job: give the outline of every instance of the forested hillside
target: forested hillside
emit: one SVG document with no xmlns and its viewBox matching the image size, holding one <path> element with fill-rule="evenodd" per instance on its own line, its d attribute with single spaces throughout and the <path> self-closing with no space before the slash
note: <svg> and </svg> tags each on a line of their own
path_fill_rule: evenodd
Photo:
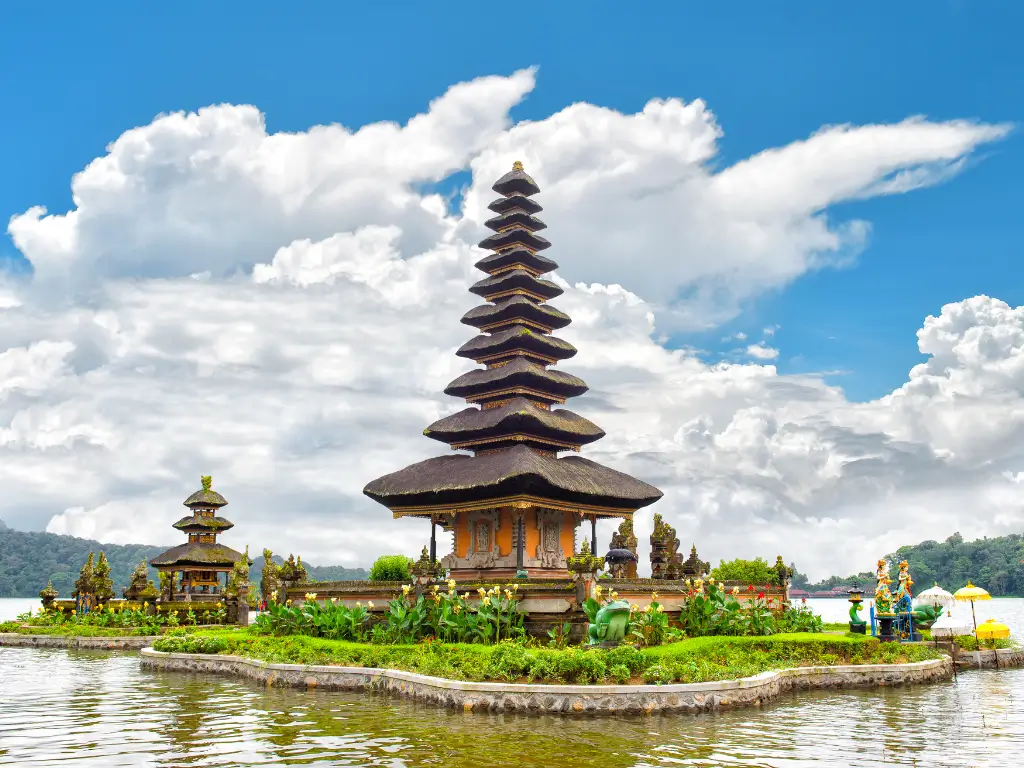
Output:
<svg viewBox="0 0 1024 768">
<path fill-rule="evenodd" d="M 926 589 L 935 583 L 952 592 L 963 586 L 969 581 L 988 590 L 993 596 L 1024 596 L 1024 536 L 1017 534 L 965 542 L 961 534 L 957 533 L 942 542 L 926 541 L 919 544 L 905 546 L 886 556 L 895 574 L 898 563 L 907 559 L 915 585 L 915 591 Z M 866 571 L 856 575 L 844 577 L 833 576 L 819 583 L 810 583 L 803 574 L 794 573 L 793 585 L 811 591 L 829 589 L 834 586 L 859 584 L 873 591 L 874 579 L 873 572 Z"/>
<path fill-rule="evenodd" d="M 164 551 L 167 547 L 142 545 L 114 545 L 62 535 L 40 532 L 22 532 L 0 527 L 0 597 L 35 597 L 50 579 L 62 597 L 69 597 L 78 574 L 90 551 L 104 551 L 112 569 L 111 578 L 115 586 L 115 595 L 120 597 L 122 587 L 127 584 L 131 573 L 140 562 Z M 151 575 L 155 580 L 155 571 L 151 570 Z"/>
<path fill-rule="evenodd" d="M 115 545 L 50 533 L 13 531 L 0 521 L 0 597 L 35 597 L 50 579 L 62 597 L 70 597 L 80 570 L 90 552 L 104 551 L 112 568 L 111 577 L 115 586 L 115 596 L 120 597 L 122 587 L 126 586 L 135 567 L 140 563 L 164 551 L 170 546 L 138 545 Z M 316 566 L 305 563 L 310 580 L 353 580 L 366 579 L 368 575 L 365 569 L 351 569 L 338 566 Z M 264 561 L 261 555 L 254 559 L 249 575 L 253 583 L 258 586 Z M 155 569 L 150 569 L 150 577 L 157 583 L 157 575 Z"/>
</svg>

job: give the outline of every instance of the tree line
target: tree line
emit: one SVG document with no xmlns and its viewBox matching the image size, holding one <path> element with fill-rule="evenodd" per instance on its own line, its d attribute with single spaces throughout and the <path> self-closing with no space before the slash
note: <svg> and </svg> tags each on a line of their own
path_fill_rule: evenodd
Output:
<svg viewBox="0 0 1024 768">
<path fill-rule="evenodd" d="M 936 584 L 952 592 L 966 585 L 968 581 L 987 590 L 994 596 L 1024 596 L 1024 536 L 1019 534 L 965 541 L 960 533 L 956 533 L 942 542 L 928 540 L 915 545 L 903 546 L 885 557 L 894 570 L 902 560 L 907 560 L 915 584 L 914 591 L 919 592 Z M 874 571 L 867 571 L 845 577 L 833 576 L 819 582 L 812 582 L 793 566 L 792 586 L 812 591 L 827 590 L 835 586 L 856 585 L 873 589 L 875 581 Z"/>
<path fill-rule="evenodd" d="M 139 564 L 165 551 L 169 546 L 139 545 L 116 545 L 52 533 L 15 531 L 0 524 L 0 597 L 37 597 L 49 580 L 62 598 L 70 598 L 81 569 L 92 551 L 98 557 L 102 551 L 110 569 L 109 575 L 115 596 L 120 597 L 123 588 L 130 583 L 132 573 Z M 314 566 L 305 564 L 310 580 L 365 580 L 369 575 L 365 569 L 336 566 Z M 258 585 L 264 558 L 257 557 L 250 568 L 250 582 Z M 159 578 L 155 569 L 149 568 L 149 577 L 155 581 Z"/>
</svg>

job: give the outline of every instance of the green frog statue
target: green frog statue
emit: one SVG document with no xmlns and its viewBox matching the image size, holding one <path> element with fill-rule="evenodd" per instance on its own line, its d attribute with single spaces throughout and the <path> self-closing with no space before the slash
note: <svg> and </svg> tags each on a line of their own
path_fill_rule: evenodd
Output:
<svg viewBox="0 0 1024 768">
<path fill-rule="evenodd" d="M 630 616 L 630 604 L 624 600 L 614 600 L 603 605 L 597 612 L 594 621 L 588 625 L 588 639 L 590 645 L 607 644 L 618 644 L 624 639 Z"/>
</svg>

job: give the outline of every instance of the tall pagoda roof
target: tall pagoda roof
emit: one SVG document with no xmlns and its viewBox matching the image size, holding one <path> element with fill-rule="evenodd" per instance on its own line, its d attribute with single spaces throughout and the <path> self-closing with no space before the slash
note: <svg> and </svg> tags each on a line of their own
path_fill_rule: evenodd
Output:
<svg viewBox="0 0 1024 768">
<path fill-rule="evenodd" d="M 184 517 L 172 525 L 173 527 L 184 532 L 222 532 L 231 528 L 235 525 L 225 518 L 212 516 L 207 517 L 198 515 L 193 515 Z"/>
<path fill-rule="evenodd" d="M 225 545 L 218 543 L 204 543 L 190 542 L 172 548 L 150 560 L 150 565 L 156 568 L 174 566 L 209 566 L 213 568 L 229 568 L 243 558 L 242 554 Z"/>
<path fill-rule="evenodd" d="M 211 489 L 212 481 L 212 477 L 204 475 L 201 479 L 202 488 L 190 495 L 183 503 L 186 507 L 222 507 L 228 504 L 227 500 L 219 493 Z"/>
<path fill-rule="evenodd" d="M 570 324 L 571 318 L 546 302 L 564 292 L 557 284 L 540 276 L 557 269 L 557 263 L 538 253 L 552 244 L 536 233 L 547 226 L 535 216 L 544 209 L 531 198 L 541 190 L 519 162 L 492 186 L 501 197 L 487 206 L 497 215 L 484 222 L 493 232 L 478 245 L 493 252 L 475 263 L 487 276 L 469 289 L 489 302 L 468 311 L 461 321 L 482 331 L 455 352 L 487 367 L 464 373 L 449 384 L 445 393 L 466 399 L 472 406 L 432 423 L 423 434 L 475 455 L 450 455 L 421 462 L 368 483 L 363 492 L 399 515 L 427 515 L 519 503 L 625 517 L 662 496 L 658 489 L 628 475 L 574 455 L 563 456 L 605 436 L 600 427 L 579 414 L 553 406 L 588 391 L 583 379 L 549 367 L 576 354 L 576 348 L 551 333 Z"/>
</svg>

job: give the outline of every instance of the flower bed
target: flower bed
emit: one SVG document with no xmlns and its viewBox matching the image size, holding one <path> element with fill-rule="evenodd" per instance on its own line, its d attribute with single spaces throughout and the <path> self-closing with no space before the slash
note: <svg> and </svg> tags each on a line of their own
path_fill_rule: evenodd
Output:
<svg viewBox="0 0 1024 768">
<path fill-rule="evenodd" d="M 382 645 L 297 636 L 271 637 L 242 629 L 221 631 L 201 630 L 181 636 L 161 638 L 154 643 L 155 650 L 167 652 L 226 654 L 275 663 L 396 669 L 456 680 L 587 684 L 699 682 L 734 679 L 770 670 L 799 667 L 911 662 L 942 658 L 939 652 L 921 645 L 883 644 L 873 639 L 799 633 L 761 637 L 702 637 L 644 649 L 626 645 L 606 650 L 598 649 L 537 647 L 514 640 L 491 645 L 426 642 L 413 645 Z"/>
</svg>

